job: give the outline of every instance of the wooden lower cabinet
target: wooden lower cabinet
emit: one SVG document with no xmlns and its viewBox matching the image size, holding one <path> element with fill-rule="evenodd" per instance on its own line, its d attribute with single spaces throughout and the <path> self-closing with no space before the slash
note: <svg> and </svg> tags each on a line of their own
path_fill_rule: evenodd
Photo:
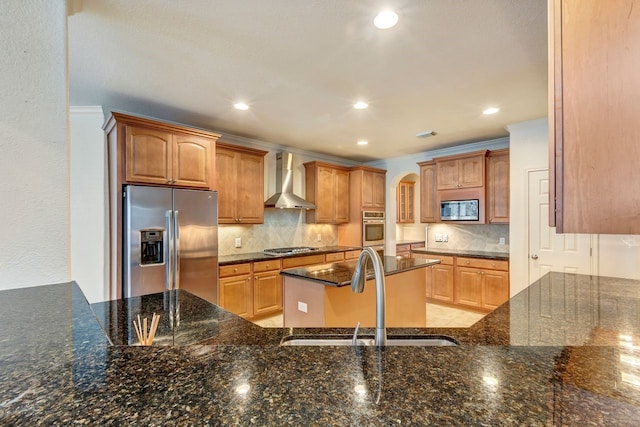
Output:
<svg viewBox="0 0 640 427">
<path fill-rule="evenodd" d="M 430 278 L 428 271 L 427 282 L 427 291 L 429 298 L 438 301 L 446 302 L 450 303 L 454 302 L 454 271 L 452 265 L 438 264 L 428 268 L 430 271 Z"/>
<path fill-rule="evenodd" d="M 220 305 L 227 310 L 245 318 L 253 317 L 253 307 L 251 269 L 251 263 L 249 263 L 220 267 L 219 290 L 219 301 Z"/>
<path fill-rule="evenodd" d="M 283 281 L 280 272 L 283 268 L 290 268 L 313 265 L 317 265 L 357 258 L 361 251 L 356 250 L 287 258 L 275 258 L 271 260 L 221 266 L 219 270 L 219 305 L 225 309 L 247 319 L 252 319 L 280 313 L 283 309 Z"/>
<path fill-rule="evenodd" d="M 483 311 L 490 311 L 498 307 L 509 299 L 509 280 L 508 261 L 454 256 L 445 256 L 433 254 L 417 253 L 413 252 L 411 256 L 417 258 L 438 259 L 442 262 L 426 268 L 426 292 L 427 300 L 431 302 L 458 305 Z"/>
<path fill-rule="evenodd" d="M 280 272 L 282 264 L 280 259 L 275 260 L 263 261 L 253 263 L 253 270 L 254 274 L 253 281 L 253 317 L 259 317 L 280 312 L 282 309 L 282 279 Z"/>
<path fill-rule="evenodd" d="M 476 259 L 460 257 L 456 257 L 456 266 L 455 270 L 456 278 L 456 287 L 455 300 L 456 304 L 467 306 L 484 310 L 493 310 L 509 299 L 509 283 L 508 262 L 483 259 Z"/>
</svg>

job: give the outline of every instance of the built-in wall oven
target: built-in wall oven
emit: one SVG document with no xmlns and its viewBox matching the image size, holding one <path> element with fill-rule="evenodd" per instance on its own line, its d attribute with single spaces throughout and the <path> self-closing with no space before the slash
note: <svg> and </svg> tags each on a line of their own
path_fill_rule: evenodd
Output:
<svg viewBox="0 0 640 427">
<path fill-rule="evenodd" d="M 362 246 L 371 246 L 383 256 L 384 252 L 385 236 L 385 213 L 382 211 L 363 211 L 362 216 Z"/>
</svg>

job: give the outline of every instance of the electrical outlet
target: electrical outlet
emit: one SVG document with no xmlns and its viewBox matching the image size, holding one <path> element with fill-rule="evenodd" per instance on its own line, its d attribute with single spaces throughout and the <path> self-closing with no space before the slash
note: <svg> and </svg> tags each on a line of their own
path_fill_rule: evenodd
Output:
<svg viewBox="0 0 640 427">
<path fill-rule="evenodd" d="M 320 242 L 322 241 L 322 236 L 321 234 L 317 234 L 317 241 Z"/>
<path fill-rule="evenodd" d="M 505 245 L 505 237 L 500 237 L 499 240 L 499 244 L 501 245 Z"/>
<path fill-rule="evenodd" d="M 236 248 L 240 248 L 242 246 L 242 242 L 240 237 L 236 238 L 235 239 L 235 246 Z"/>
<path fill-rule="evenodd" d="M 445 242 L 448 242 L 448 234 L 443 234 L 443 240 L 441 241 Z"/>
<path fill-rule="evenodd" d="M 443 240 L 443 235 L 440 233 L 436 233 L 435 236 L 435 242 L 442 242 Z"/>
<path fill-rule="evenodd" d="M 302 312 L 307 313 L 307 304 L 303 302 L 299 301 L 298 302 L 298 310 Z"/>
</svg>

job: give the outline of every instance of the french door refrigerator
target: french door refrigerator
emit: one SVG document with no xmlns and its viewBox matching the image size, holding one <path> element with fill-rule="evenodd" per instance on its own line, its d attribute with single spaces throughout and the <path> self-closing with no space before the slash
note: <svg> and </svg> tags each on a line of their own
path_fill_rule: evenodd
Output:
<svg viewBox="0 0 640 427">
<path fill-rule="evenodd" d="M 218 236 L 217 232 L 218 214 L 217 193 L 213 191 L 176 189 L 172 188 L 126 185 L 123 192 L 124 201 L 123 242 L 123 294 L 126 298 L 177 289 L 185 290 L 213 303 L 217 303 L 218 285 Z"/>
</svg>

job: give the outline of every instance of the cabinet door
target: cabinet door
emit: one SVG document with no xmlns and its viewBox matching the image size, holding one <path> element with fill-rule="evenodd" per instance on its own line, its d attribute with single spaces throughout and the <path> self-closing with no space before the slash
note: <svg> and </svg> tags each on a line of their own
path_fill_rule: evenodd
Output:
<svg viewBox="0 0 640 427">
<path fill-rule="evenodd" d="M 386 179 L 385 174 L 366 170 L 362 174 L 362 208 L 384 208 L 385 204 L 385 193 Z"/>
<path fill-rule="evenodd" d="M 170 133 L 136 126 L 126 126 L 126 131 L 125 150 L 126 156 L 125 161 L 126 181 L 134 183 L 171 184 L 172 180 L 172 150 L 173 138 Z"/>
<path fill-rule="evenodd" d="M 231 150 L 219 148 L 216 149 L 216 185 L 218 193 L 218 208 L 219 224 L 225 224 L 236 223 L 237 189 L 236 157 L 240 154 Z"/>
<path fill-rule="evenodd" d="M 253 302 L 251 284 L 251 277 L 247 275 L 219 278 L 220 295 L 219 296 L 220 305 L 225 309 L 242 317 L 252 317 L 253 313 Z"/>
<path fill-rule="evenodd" d="M 191 136 L 178 134 L 174 136 L 173 157 L 173 174 L 172 183 L 176 185 L 205 188 L 209 188 L 211 183 L 211 141 L 207 139 Z"/>
<path fill-rule="evenodd" d="M 477 269 L 461 267 L 456 267 L 456 303 L 469 306 L 482 308 L 482 277 L 481 270 Z"/>
<path fill-rule="evenodd" d="M 420 222 L 425 223 L 430 223 L 437 222 L 439 209 L 438 210 L 436 195 L 436 166 L 434 162 L 429 164 L 422 164 L 420 167 Z"/>
<path fill-rule="evenodd" d="M 459 174 L 458 183 L 460 188 L 477 187 L 484 186 L 485 160 L 485 156 L 473 156 L 475 157 L 464 158 L 459 160 Z"/>
<path fill-rule="evenodd" d="M 264 222 L 264 158 L 259 155 L 255 155 L 247 153 L 239 153 L 237 157 L 237 172 L 236 201 L 237 199 L 236 213 L 240 223 L 246 223 L 255 224 Z"/>
<path fill-rule="evenodd" d="M 385 208 L 386 178 L 385 174 L 373 172 L 373 187 L 372 207 L 377 208 Z"/>
<path fill-rule="evenodd" d="M 483 270 L 483 308 L 485 308 L 493 310 L 505 302 L 509 299 L 509 272 L 501 271 Z"/>
<path fill-rule="evenodd" d="M 447 161 L 440 161 L 436 162 L 436 167 L 437 171 L 436 175 L 437 179 L 437 190 L 454 189 L 458 188 L 458 181 L 459 177 L 458 168 L 458 160 L 449 160 Z"/>
<path fill-rule="evenodd" d="M 406 202 L 407 206 L 407 215 L 406 213 L 407 221 L 405 222 L 411 223 L 415 223 L 415 212 L 414 214 L 415 209 L 414 202 L 415 198 L 414 191 L 414 185 L 415 184 L 411 183 L 407 185 L 407 198 Z"/>
<path fill-rule="evenodd" d="M 426 297 L 427 299 L 432 298 L 433 292 L 432 290 L 433 286 L 433 266 L 430 266 L 425 268 L 426 280 Z M 414 256 L 416 255 L 411 255 Z"/>
<path fill-rule="evenodd" d="M 335 223 L 345 223 L 349 222 L 349 197 L 345 196 L 349 194 L 349 171 L 335 170 L 335 208 L 336 206 L 335 215 Z"/>
<path fill-rule="evenodd" d="M 317 184 L 316 204 L 316 223 L 332 223 L 334 220 L 336 208 L 335 207 L 335 202 L 336 198 L 334 192 L 334 185 L 335 173 L 333 169 L 322 166 L 318 166 L 317 171 L 316 186 Z"/>
<path fill-rule="evenodd" d="M 254 312 L 254 316 L 260 316 L 281 311 L 283 307 L 282 294 L 282 278 L 278 271 L 272 271 L 268 272 L 260 273 L 254 275 L 253 304 Z"/>
<path fill-rule="evenodd" d="M 509 223 L 509 156 L 508 152 L 506 154 L 496 155 L 490 155 L 488 159 L 488 180 L 487 184 L 488 190 L 488 218 L 490 223 Z"/>
<path fill-rule="evenodd" d="M 407 219 L 407 211 L 406 200 L 407 198 L 406 193 L 407 187 L 404 182 L 400 182 L 397 188 L 397 212 L 396 223 L 405 223 Z"/>
<path fill-rule="evenodd" d="M 436 264 L 431 267 L 432 271 L 431 291 L 433 299 L 448 302 L 454 302 L 454 274 L 453 266 L 449 265 Z"/>
<path fill-rule="evenodd" d="M 640 177 L 638 162 L 640 155 L 640 113 L 638 73 L 640 66 L 640 13 L 640 1 L 557 0 L 550 4 L 550 86 L 549 133 L 551 145 L 550 172 L 551 225 L 556 225 L 558 232 L 596 234 L 640 234 L 640 192 L 636 190 Z"/>
</svg>

